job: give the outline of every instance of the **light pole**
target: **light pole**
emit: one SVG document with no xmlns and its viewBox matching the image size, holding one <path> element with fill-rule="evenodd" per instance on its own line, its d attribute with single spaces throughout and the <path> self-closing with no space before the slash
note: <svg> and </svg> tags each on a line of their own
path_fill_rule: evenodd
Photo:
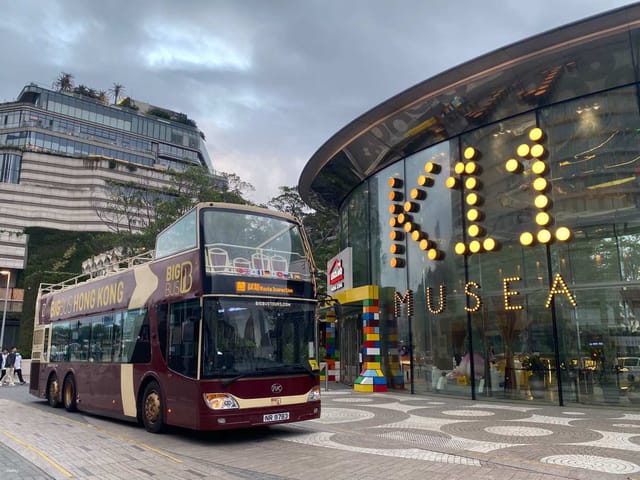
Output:
<svg viewBox="0 0 640 480">
<path fill-rule="evenodd" d="M 6 317 L 9 291 L 10 280 L 11 272 L 6 270 L 0 271 L 0 275 L 7 275 L 7 281 L 5 293 L 4 306 L 2 319 L 2 323 L 0 333 L 0 347 L 4 348 L 4 337 Z"/>
</svg>

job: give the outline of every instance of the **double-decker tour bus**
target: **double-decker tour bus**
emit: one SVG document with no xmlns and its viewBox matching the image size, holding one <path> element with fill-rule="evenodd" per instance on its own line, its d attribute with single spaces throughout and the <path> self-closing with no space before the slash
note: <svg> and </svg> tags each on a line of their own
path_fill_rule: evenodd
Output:
<svg viewBox="0 0 640 480">
<path fill-rule="evenodd" d="M 219 203 L 200 203 L 157 236 L 155 252 L 145 263 L 134 257 L 116 271 L 93 278 L 78 278 L 55 285 L 40 286 L 35 321 L 30 393 L 54 406 L 140 421 L 149 432 L 159 432 L 166 424 L 198 430 L 229 429 L 301 421 L 320 417 L 319 372 L 311 366 L 316 364 L 316 289 L 312 257 L 301 223 L 287 214 L 249 206 Z"/>
</svg>

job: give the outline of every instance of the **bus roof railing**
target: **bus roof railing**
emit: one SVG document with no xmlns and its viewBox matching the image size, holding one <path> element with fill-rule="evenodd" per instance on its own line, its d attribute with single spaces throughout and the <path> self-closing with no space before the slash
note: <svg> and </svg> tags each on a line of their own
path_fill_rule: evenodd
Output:
<svg viewBox="0 0 640 480">
<path fill-rule="evenodd" d="M 39 293 L 42 294 L 67 289 L 86 282 L 92 279 L 104 277 L 112 275 L 129 269 L 135 266 L 147 263 L 151 261 L 155 258 L 155 250 L 150 250 L 131 257 L 116 260 L 111 263 L 106 264 L 93 271 L 83 273 L 58 283 L 48 283 L 42 282 L 39 286 Z"/>
</svg>

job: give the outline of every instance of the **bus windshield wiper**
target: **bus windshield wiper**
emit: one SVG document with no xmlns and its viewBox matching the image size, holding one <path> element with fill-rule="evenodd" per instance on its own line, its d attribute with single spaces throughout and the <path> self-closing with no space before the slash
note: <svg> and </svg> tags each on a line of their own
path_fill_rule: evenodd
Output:
<svg viewBox="0 0 640 480">
<path fill-rule="evenodd" d="M 240 379 L 249 375 L 253 373 L 254 372 L 244 372 L 222 382 L 222 386 L 227 386 L 235 382 Z"/>
</svg>

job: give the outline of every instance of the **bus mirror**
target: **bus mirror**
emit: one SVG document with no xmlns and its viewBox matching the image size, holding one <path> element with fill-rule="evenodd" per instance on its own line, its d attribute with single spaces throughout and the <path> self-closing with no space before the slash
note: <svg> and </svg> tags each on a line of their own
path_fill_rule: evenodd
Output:
<svg viewBox="0 0 640 480">
<path fill-rule="evenodd" d="M 340 320 L 342 317 L 342 306 L 340 303 L 336 302 L 333 306 L 333 310 L 336 320 Z"/>
</svg>

